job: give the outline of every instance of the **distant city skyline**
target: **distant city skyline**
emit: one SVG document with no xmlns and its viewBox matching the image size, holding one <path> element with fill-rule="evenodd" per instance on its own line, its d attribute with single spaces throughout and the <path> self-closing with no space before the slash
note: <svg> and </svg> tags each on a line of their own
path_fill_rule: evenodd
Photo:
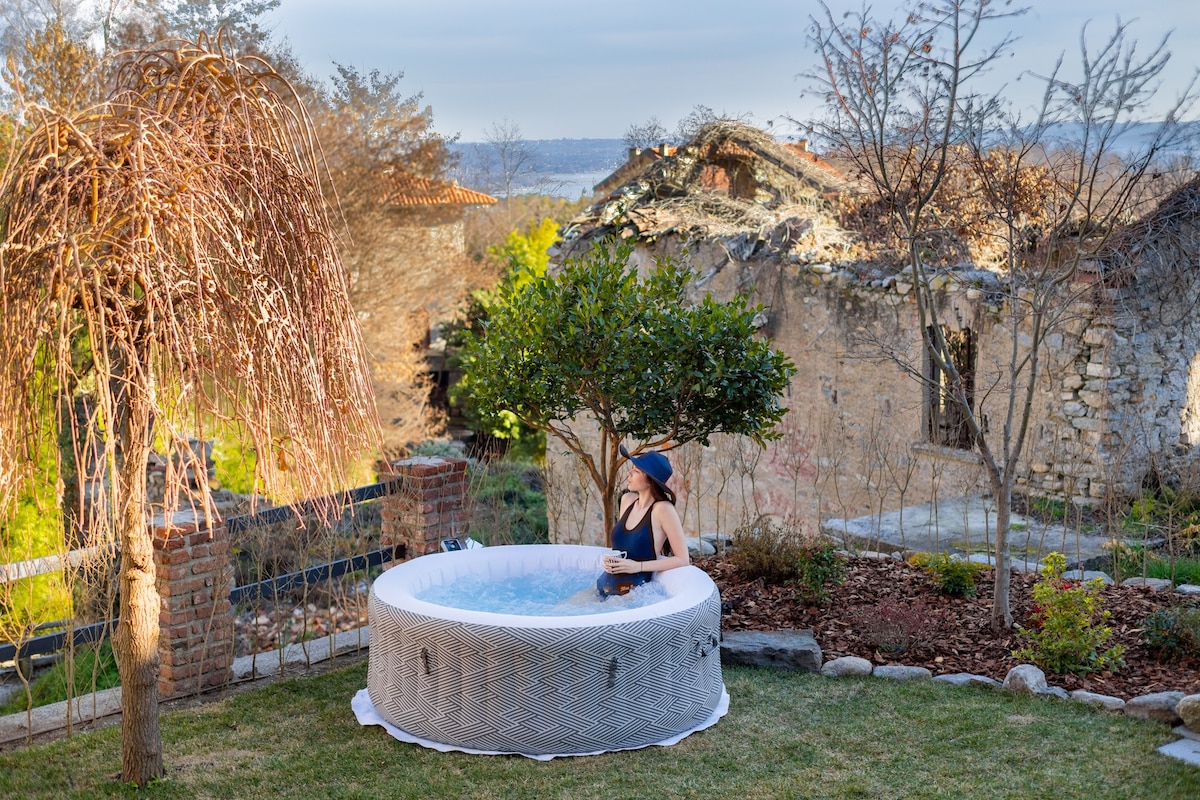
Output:
<svg viewBox="0 0 1200 800">
<path fill-rule="evenodd" d="M 806 119 L 816 109 L 816 100 L 801 97 L 806 83 L 797 77 L 817 63 L 807 40 L 810 15 L 822 14 L 818 2 L 766 0 L 661 0 L 651 4 L 622 0 L 587 5 L 554 0 L 440 0 L 285 0 L 267 20 L 277 36 L 287 39 L 304 67 L 316 76 L 328 77 L 335 61 L 366 70 L 404 73 L 403 92 L 424 94 L 424 102 L 433 108 L 436 131 L 468 141 L 481 140 L 487 127 L 506 118 L 517 124 L 527 139 L 620 138 L 629 127 L 655 117 L 669 130 L 696 105 L 708 106 L 719 114 L 738 116 L 778 134 L 798 133 L 787 117 Z M 1040 94 L 1034 80 L 1019 71 L 1049 72 L 1060 52 L 1068 69 L 1078 62 L 1080 30 L 1089 18 L 1088 41 L 1093 51 L 1108 39 L 1119 15 L 1139 42 L 1139 51 L 1148 52 L 1174 27 L 1169 46 L 1173 53 L 1163 97 L 1174 97 L 1197 66 L 1196 50 L 1200 49 L 1200 19 L 1191 0 L 1159 0 L 1134 6 L 1115 0 L 1042 0 L 1023 16 L 1006 21 L 1018 40 L 1011 57 L 996 65 L 991 81 L 1028 105 Z M 873 3 L 877 16 L 892 15 L 902 5 L 895 0 Z M 860 7 L 854 3 L 830 2 L 835 12 Z M 994 25 L 990 35 L 997 38 L 1003 33 Z"/>
</svg>

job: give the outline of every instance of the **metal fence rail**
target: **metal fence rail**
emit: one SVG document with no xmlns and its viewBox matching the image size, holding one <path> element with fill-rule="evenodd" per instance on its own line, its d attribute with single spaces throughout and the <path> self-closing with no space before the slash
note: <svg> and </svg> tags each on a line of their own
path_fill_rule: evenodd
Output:
<svg viewBox="0 0 1200 800">
<path fill-rule="evenodd" d="M 273 598 L 292 589 L 340 577 L 348 573 L 369 569 L 405 556 L 403 545 L 383 548 L 254 583 L 236 587 L 230 592 L 230 601 L 235 606 L 242 602 L 266 597 Z M 348 507 L 394 493 L 400 484 L 397 480 L 379 482 L 321 498 L 231 517 L 225 522 L 231 533 L 239 532 L 333 509 L 344 510 Z M 63 651 L 71 641 L 75 646 L 98 643 L 108 638 L 116 628 L 118 619 L 109 620 L 54 633 L 41 635 L 19 643 L 0 642 L 0 663 Z"/>
</svg>

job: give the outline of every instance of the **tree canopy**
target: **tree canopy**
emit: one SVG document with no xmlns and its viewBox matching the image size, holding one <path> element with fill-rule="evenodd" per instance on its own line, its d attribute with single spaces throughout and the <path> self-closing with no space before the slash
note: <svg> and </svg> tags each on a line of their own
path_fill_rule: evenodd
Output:
<svg viewBox="0 0 1200 800">
<path fill-rule="evenodd" d="M 463 359 L 474 401 L 484 415 L 506 412 L 564 442 L 585 464 L 604 500 L 606 523 L 611 527 L 620 445 L 627 436 L 640 441 L 637 450 L 667 447 L 693 441 L 704 443 L 715 433 L 743 434 L 759 442 L 776 437 L 772 429 L 786 411 L 779 402 L 795 367 L 756 333 L 755 319 L 762 309 L 749 307 L 743 296 L 722 304 L 707 296 L 693 304 L 686 295 L 692 272 L 674 260 L 659 260 L 643 279 L 631 262 L 632 244 L 602 241 L 581 257 L 567 261 L 560 272 L 525 281 L 504 281 L 482 336 L 469 336 Z M 592 418 L 600 429 L 600 451 L 592 452 L 572 424 L 583 414 Z"/>
</svg>

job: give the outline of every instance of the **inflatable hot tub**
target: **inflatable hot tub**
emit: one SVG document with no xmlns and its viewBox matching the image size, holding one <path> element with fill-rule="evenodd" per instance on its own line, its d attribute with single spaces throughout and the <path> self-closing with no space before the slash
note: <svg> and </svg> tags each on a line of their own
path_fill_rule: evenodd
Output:
<svg viewBox="0 0 1200 800">
<path fill-rule="evenodd" d="M 369 701 L 382 719 L 420 743 L 474 752 L 515 753 L 537 757 L 586 754 L 670 743 L 716 722 L 728 707 L 719 662 L 720 599 L 715 583 L 702 571 L 689 565 L 656 575 L 669 598 L 643 607 L 572 616 L 525 616 L 458 609 L 422 601 L 414 595 L 434 584 L 447 584 L 468 573 L 499 579 L 564 568 L 596 569 L 606 548 L 565 545 L 521 545 L 427 555 L 396 566 L 375 580 L 370 599 Z"/>
</svg>

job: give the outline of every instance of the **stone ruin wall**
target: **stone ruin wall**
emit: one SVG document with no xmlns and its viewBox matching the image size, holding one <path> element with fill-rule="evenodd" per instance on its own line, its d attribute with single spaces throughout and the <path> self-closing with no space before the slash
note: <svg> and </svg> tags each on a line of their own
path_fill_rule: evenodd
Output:
<svg viewBox="0 0 1200 800">
<path fill-rule="evenodd" d="M 1115 493 L 1129 495 L 1160 480 L 1200 492 L 1200 287 L 1193 277 L 1200 266 L 1195 254 L 1176 260 L 1165 271 L 1154 265 L 1128 285 L 1103 292 L 1099 298 L 1111 310 L 1104 323 L 1096 325 L 1084 335 L 1091 345 L 1089 371 L 1102 377 L 1090 387 L 1096 392 L 1080 392 L 1081 397 L 1098 406 L 1105 423 L 1102 428 L 1106 475 Z"/>
<path fill-rule="evenodd" d="M 737 525 L 762 513 L 795 520 L 814 533 L 821 519 L 860 516 L 989 490 L 976 455 L 926 443 L 922 413 L 923 388 L 893 360 L 877 357 L 883 341 L 921 365 L 921 353 L 912 288 L 902 277 L 868 283 L 828 265 L 781 265 L 774 259 L 735 261 L 715 242 L 690 243 L 687 256 L 700 280 L 696 290 L 724 300 L 741 290 L 769 308 L 764 330 L 799 369 L 783 401 L 791 410 L 780 427 L 785 435 L 762 451 L 733 437 L 717 436 L 707 448 L 689 444 L 671 454 L 678 474 L 679 507 L 688 535 L 732 532 Z M 1150 308 L 1115 316 L 1105 306 L 1082 300 L 1071 305 L 1048 336 L 1017 490 L 1092 505 L 1110 494 L 1134 492 L 1151 463 L 1170 456 L 1173 469 L 1194 468 L 1194 444 L 1200 434 L 1200 377 L 1190 370 L 1200 332 L 1189 317 L 1176 325 L 1154 326 Z M 977 395 L 994 439 L 998 437 L 1008 395 L 1002 372 L 1009 360 L 1012 337 L 1000 312 L 978 288 L 937 278 L 942 284 L 939 313 L 944 324 L 969 326 L 977 334 Z M 567 493 L 550 504 L 552 538 L 557 541 L 602 541 L 599 501 L 572 461 L 551 442 L 546 455 L 553 485 Z M 637 257 L 645 269 L 657 255 L 678 255 L 679 240 L 666 238 L 639 250 Z M 1030 331 L 1020 330 L 1017 343 L 1028 347 Z"/>
</svg>

